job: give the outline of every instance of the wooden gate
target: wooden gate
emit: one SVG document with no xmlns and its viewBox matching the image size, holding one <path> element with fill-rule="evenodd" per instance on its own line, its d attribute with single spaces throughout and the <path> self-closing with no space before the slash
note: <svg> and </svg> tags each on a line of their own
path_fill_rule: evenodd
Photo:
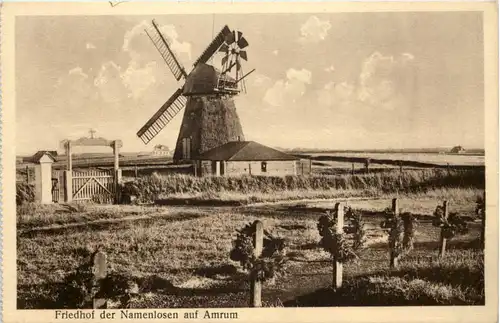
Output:
<svg viewBox="0 0 500 323">
<path fill-rule="evenodd" d="M 64 172 L 60 170 L 53 170 L 52 173 L 52 201 L 55 203 L 59 203 L 63 201 L 64 201 Z"/>
<path fill-rule="evenodd" d="M 114 171 L 112 170 L 92 170 L 80 171 L 74 170 L 72 173 L 72 189 L 73 195 L 72 199 L 75 201 L 91 201 L 99 203 L 113 203 L 116 189 Z"/>
</svg>

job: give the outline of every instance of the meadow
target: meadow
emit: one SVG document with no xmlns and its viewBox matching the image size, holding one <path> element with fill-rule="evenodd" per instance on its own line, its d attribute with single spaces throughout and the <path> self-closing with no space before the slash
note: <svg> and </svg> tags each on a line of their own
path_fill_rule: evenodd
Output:
<svg viewBox="0 0 500 323">
<path fill-rule="evenodd" d="M 420 153 L 416 152 L 412 153 L 389 153 L 385 152 L 379 153 L 373 152 L 369 153 L 365 152 L 349 152 L 323 153 L 318 152 L 307 154 L 314 158 L 321 156 L 355 158 L 369 158 L 375 160 L 398 160 L 410 162 L 418 162 L 439 165 L 464 166 L 479 166 L 484 165 L 484 154 L 460 154 L 438 153 Z"/>
<path fill-rule="evenodd" d="M 67 306 L 59 296 L 65 278 L 97 248 L 106 252 L 113 273 L 125 278 L 135 291 L 130 306 L 134 308 L 173 307 L 248 307 L 248 273 L 228 257 L 238 229 L 257 219 L 263 222 L 266 230 L 286 241 L 286 259 L 285 272 L 274 279 L 265 283 L 263 289 L 263 306 L 272 306 L 455 305 L 484 305 L 484 269 L 483 252 L 478 243 L 480 222 L 475 211 L 477 197 L 484 193 L 484 172 L 475 170 L 409 170 L 403 178 L 399 172 L 328 176 L 314 176 L 306 179 L 290 178 L 281 179 L 248 177 L 236 179 L 215 178 L 209 179 L 180 175 L 163 177 L 154 175 L 133 180 L 144 204 L 132 205 L 21 205 L 17 212 L 17 238 L 18 308 L 54 308 Z M 339 290 L 331 291 L 332 262 L 329 254 L 319 247 L 318 218 L 341 200 L 363 214 L 368 240 L 358 259 L 344 266 L 344 286 Z M 413 213 L 418 220 L 414 250 L 401 260 L 399 269 L 390 270 L 386 231 L 381 230 L 382 212 L 389 206 L 393 197 L 398 197 L 402 211 Z M 439 228 L 432 226 L 432 213 L 443 200 L 449 201 L 451 212 L 457 212 L 469 222 L 469 233 L 449 240 L 447 257 L 438 259 Z"/>
</svg>

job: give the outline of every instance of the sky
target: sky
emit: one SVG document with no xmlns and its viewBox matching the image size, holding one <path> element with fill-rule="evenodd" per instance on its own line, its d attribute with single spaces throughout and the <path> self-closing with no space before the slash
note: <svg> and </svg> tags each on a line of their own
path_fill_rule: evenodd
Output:
<svg viewBox="0 0 500 323">
<path fill-rule="evenodd" d="M 257 70 L 246 79 L 247 92 L 234 97 L 246 140 L 253 140 L 269 146 L 286 148 L 345 149 L 384 149 L 450 147 L 460 144 L 466 148 L 484 148 L 484 91 L 482 14 L 477 12 L 432 12 L 400 13 L 357 13 L 202 15 L 118 16 L 28 16 L 16 18 L 16 141 L 18 155 L 45 149 L 58 149 L 60 140 L 88 137 L 90 129 L 96 129 L 96 136 L 111 140 L 122 139 L 124 151 L 150 151 L 158 143 L 174 148 L 182 117 L 181 111 L 149 145 L 145 145 L 135 134 L 183 82 L 177 82 L 144 31 L 152 19 L 156 20 L 178 58 L 189 73 L 193 63 L 224 24 L 241 31 L 250 44 L 246 49 L 249 60 L 243 64 L 244 71 Z M 211 63 L 219 68 L 220 57 L 216 56 Z"/>
</svg>

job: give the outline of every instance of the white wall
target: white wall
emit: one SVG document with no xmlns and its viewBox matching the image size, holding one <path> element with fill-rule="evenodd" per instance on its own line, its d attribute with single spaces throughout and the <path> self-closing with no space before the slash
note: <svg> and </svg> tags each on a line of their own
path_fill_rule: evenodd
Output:
<svg viewBox="0 0 500 323">
<path fill-rule="evenodd" d="M 227 176 L 251 175 L 266 176 L 277 176 L 296 175 L 296 161 L 267 161 L 267 171 L 262 173 L 261 168 L 261 161 L 253 161 L 249 162 L 241 161 L 226 161 L 225 174 Z"/>
</svg>

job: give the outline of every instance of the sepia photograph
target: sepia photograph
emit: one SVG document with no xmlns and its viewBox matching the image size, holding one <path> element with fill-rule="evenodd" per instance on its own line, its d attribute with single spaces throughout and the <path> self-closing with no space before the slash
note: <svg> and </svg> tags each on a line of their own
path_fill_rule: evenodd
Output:
<svg viewBox="0 0 500 323">
<path fill-rule="evenodd" d="M 100 2 L 103 12 L 23 14 L 12 16 L 12 51 L 13 109 L 11 159 L 15 158 L 15 211 L 11 212 L 14 291 L 11 296 L 17 310 L 52 310 L 52 319 L 94 319 L 95 310 L 117 310 L 115 319 L 241 319 L 240 308 L 323 308 L 468 306 L 481 307 L 498 299 L 486 290 L 496 287 L 497 264 L 487 265 L 486 252 L 497 253 L 497 193 L 498 141 L 496 123 L 498 104 L 491 89 L 487 43 L 497 41 L 486 36 L 485 10 L 323 10 L 261 12 L 220 10 L 144 13 L 127 11 L 130 2 Z M 196 309 L 183 315 L 174 309 Z"/>
</svg>

